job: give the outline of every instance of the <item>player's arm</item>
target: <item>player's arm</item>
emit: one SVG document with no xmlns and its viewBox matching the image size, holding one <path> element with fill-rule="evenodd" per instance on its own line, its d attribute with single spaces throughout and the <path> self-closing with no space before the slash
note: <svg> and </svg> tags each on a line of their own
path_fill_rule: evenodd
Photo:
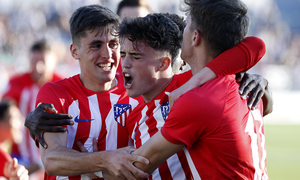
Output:
<svg viewBox="0 0 300 180">
<path fill-rule="evenodd" d="M 239 72 L 248 70 L 252 67 L 262 58 L 266 51 L 264 42 L 260 39 L 256 37 L 246 37 L 241 43 L 234 47 L 222 53 L 210 62 L 200 71 L 192 76 L 190 80 L 179 88 L 171 93 L 169 97 L 170 108 L 174 103 L 181 95 L 190 90 L 194 88 L 202 85 L 208 81 L 221 76 L 229 74 L 235 74 Z"/>
<path fill-rule="evenodd" d="M 163 136 L 160 131 L 153 136 L 142 146 L 134 152 L 132 153 L 135 154 L 140 155 L 146 157 L 149 161 L 150 162 L 148 165 L 137 162 L 134 163 L 135 166 L 142 170 L 146 172 L 151 173 L 156 169 L 165 161 L 171 156 L 176 153 L 184 147 L 184 144 L 178 145 L 179 144 L 174 144 L 166 140 Z"/>
<path fill-rule="evenodd" d="M 45 148 L 47 148 L 47 144 L 44 139 L 43 136 L 44 132 L 66 132 L 67 128 L 62 126 L 67 125 L 72 125 L 75 123 L 70 119 L 72 119 L 72 115 L 66 114 L 58 114 L 53 104 L 47 103 L 40 103 L 35 109 L 26 116 L 25 123 L 25 127 L 27 127 L 30 133 L 31 137 L 35 140 L 35 137 L 39 143 Z"/>
<path fill-rule="evenodd" d="M 42 161 L 44 165 L 47 174 L 54 175 L 69 176 L 81 174 L 85 174 L 100 171 L 108 171 L 118 177 L 123 177 L 129 179 L 133 177 L 132 173 L 140 178 L 144 178 L 149 175 L 140 170 L 133 166 L 132 162 L 148 163 L 148 160 L 140 156 L 136 155 L 130 154 L 133 150 L 133 149 L 129 147 L 112 151 L 103 151 L 90 153 L 80 152 L 66 147 L 67 141 L 67 133 L 53 133 L 45 132 L 44 137 L 48 144 L 47 150 L 40 145 L 40 149 Z"/>
</svg>

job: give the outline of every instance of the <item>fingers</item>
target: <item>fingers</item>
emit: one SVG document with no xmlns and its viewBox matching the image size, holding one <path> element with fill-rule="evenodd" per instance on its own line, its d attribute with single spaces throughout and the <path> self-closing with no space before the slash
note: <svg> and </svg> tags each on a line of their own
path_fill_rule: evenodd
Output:
<svg viewBox="0 0 300 180">
<path fill-rule="evenodd" d="M 240 94 L 245 96 L 246 95 L 250 92 L 249 88 L 248 86 L 252 85 L 253 81 L 253 79 L 248 77 L 244 76 L 244 78 L 243 78 L 241 83 L 239 89 Z"/>
<path fill-rule="evenodd" d="M 248 82 L 244 81 L 246 83 L 242 83 L 242 84 L 239 89 L 239 92 L 242 98 L 242 99 L 246 99 L 248 94 L 257 86 L 257 83 L 255 81 L 251 81 L 247 80 L 247 81 Z"/>
<path fill-rule="evenodd" d="M 244 72 L 240 72 L 236 74 L 236 80 L 239 84 L 241 82 L 243 78 L 246 73 Z"/>
<path fill-rule="evenodd" d="M 44 149 L 47 149 L 48 146 L 43 137 L 43 132 L 41 132 L 37 134 L 36 137 L 38 141 L 42 146 Z"/>
<path fill-rule="evenodd" d="M 15 158 L 13 158 L 12 167 L 15 168 L 16 168 L 18 164 L 18 160 Z"/>
<path fill-rule="evenodd" d="M 59 120 L 66 119 L 71 119 L 73 118 L 72 115 L 68 114 L 57 114 L 45 112 L 44 112 L 42 113 L 41 113 L 40 117 L 46 119 L 55 119 Z"/>
<path fill-rule="evenodd" d="M 93 141 L 93 152 L 97 152 L 98 150 L 98 145 L 97 147 L 98 142 L 96 138 L 94 138 Z"/>
<path fill-rule="evenodd" d="M 256 108 L 259 103 L 260 99 L 263 97 L 264 93 L 263 91 L 259 91 L 256 96 L 255 99 L 253 96 L 254 101 L 253 99 L 253 103 L 248 102 L 248 107 L 253 110 Z"/>
<path fill-rule="evenodd" d="M 36 109 L 37 110 L 48 111 L 53 113 L 57 113 L 57 111 L 54 106 L 53 104 L 47 103 L 39 103 Z"/>
<path fill-rule="evenodd" d="M 67 119 L 69 120 L 54 119 L 48 120 L 48 119 L 46 120 L 40 120 L 40 122 L 39 122 L 41 125 L 54 126 L 70 125 L 73 125 L 74 123 L 74 121 Z"/>
<path fill-rule="evenodd" d="M 76 144 L 81 151 L 82 152 L 88 152 L 88 151 L 80 141 L 77 141 Z"/>
</svg>

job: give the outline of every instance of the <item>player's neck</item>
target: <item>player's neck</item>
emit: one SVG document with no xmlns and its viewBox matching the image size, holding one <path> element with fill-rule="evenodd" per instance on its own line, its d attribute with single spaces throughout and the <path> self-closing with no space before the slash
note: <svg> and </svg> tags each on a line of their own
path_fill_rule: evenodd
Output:
<svg viewBox="0 0 300 180">
<path fill-rule="evenodd" d="M 166 89 L 171 82 L 173 78 L 173 76 L 172 76 L 168 78 L 160 78 L 156 83 L 156 84 L 155 88 L 151 91 L 147 93 L 142 95 L 145 103 L 151 102 L 154 98 Z"/>
</svg>

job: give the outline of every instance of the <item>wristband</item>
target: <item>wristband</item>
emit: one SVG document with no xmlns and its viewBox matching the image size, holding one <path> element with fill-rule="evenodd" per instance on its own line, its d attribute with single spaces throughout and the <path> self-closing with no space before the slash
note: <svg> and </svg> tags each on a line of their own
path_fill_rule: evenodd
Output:
<svg viewBox="0 0 300 180">
<path fill-rule="evenodd" d="M 94 172 L 94 174 L 100 178 L 104 178 L 103 175 L 102 171 L 97 171 L 99 172 Z"/>
</svg>

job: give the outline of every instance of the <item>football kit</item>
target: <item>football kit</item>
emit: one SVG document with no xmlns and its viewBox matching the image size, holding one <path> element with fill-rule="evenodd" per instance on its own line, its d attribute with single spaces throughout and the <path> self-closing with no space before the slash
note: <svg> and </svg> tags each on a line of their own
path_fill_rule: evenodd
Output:
<svg viewBox="0 0 300 180">
<path fill-rule="evenodd" d="M 41 102 L 52 103 L 59 113 L 72 114 L 75 124 L 71 126 L 67 126 L 68 134 L 67 147 L 73 149 L 80 151 L 76 144 L 79 140 L 89 152 L 93 152 L 93 139 L 96 138 L 98 142 L 97 145 L 99 151 L 104 150 L 114 150 L 118 148 L 124 147 L 129 145 L 129 136 L 125 127 L 126 125 L 126 119 L 130 112 L 136 107 L 139 102 L 139 99 L 130 98 L 126 95 L 126 91 L 123 85 L 123 80 L 120 75 L 116 75 L 117 86 L 106 92 L 99 93 L 89 90 L 83 86 L 78 74 L 74 76 L 54 83 L 47 83 L 41 88 L 37 97 L 37 104 Z M 45 179 L 80 179 L 80 177 L 81 176 L 65 177 L 58 177 L 47 175 L 45 173 Z M 86 176 L 82 175 L 81 179 L 86 179 Z"/>
<path fill-rule="evenodd" d="M 189 80 L 192 75 L 191 71 L 188 72 L 173 76 L 173 79 L 166 89 L 158 95 L 149 103 L 140 103 L 132 113 L 130 114 L 127 127 L 131 138 L 135 147 L 138 148 L 144 144 L 148 140 L 158 131 L 162 128 L 169 113 L 169 103 L 168 94 L 182 85 Z M 225 52 L 210 62 L 207 66 L 217 74 L 217 76 L 223 76 L 223 74 L 231 74 L 249 69 L 257 63 L 265 53 L 265 47 L 263 42 L 259 39 L 255 37 L 248 37 L 237 46 Z M 149 179 L 192 179 L 191 170 L 187 164 L 187 159 L 182 150 L 169 158 L 157 169 L 153 172 Z"/>
</svg>

